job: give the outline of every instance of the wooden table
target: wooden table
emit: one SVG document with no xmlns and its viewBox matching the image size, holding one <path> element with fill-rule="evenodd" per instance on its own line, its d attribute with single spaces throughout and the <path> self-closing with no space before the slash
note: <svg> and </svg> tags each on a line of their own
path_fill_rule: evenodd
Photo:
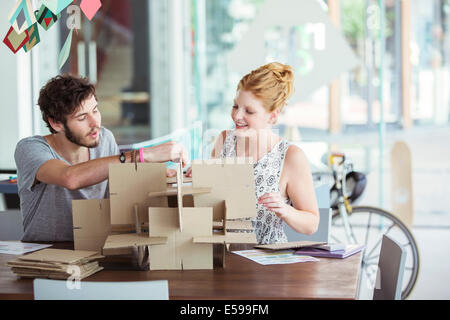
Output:
<svg viewBox="0 0 450 320">
<path fill-rule="evenodd" d="M 168 280 L 170 299 L 277 299 L 356 299 L 361 266 L 362 253 L 359 253 L 345 259 L 336 259 L 320 258 L 320 262 L 311 262 L 282 265 L 272 265 L 264 266 L 227 251 L 226 258 L 226 268 L 216 267 L 212 270 L 160 271 L 133 271 L 129 260 L 117 257 L 107 257 L 102 263 L 106 268 L 82 281 L 129 281 Z M 32 280 L 19 278 L 6 266 L 6 262 L 14 259 L 18 256 L 0 254 L 0 299 L 33 299 L 33 287 Z"/>
</svg>

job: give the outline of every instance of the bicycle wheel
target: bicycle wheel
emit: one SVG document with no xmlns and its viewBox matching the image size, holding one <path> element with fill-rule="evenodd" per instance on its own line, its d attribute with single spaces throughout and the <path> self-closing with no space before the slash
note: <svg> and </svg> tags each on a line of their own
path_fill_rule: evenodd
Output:
<svg viewBox="0 0 450 320">
<path fill-rule="evenodd" d="M 402 288 L 402 299 L 406 299 L 412 290 L 416 282 L 419 270 L 419 254 L 417 245 L 413 236 L 409 230 L 397 217 L 386 211 L 378 208 L 365 206 L 354 206 L 352 212 L 348 217 L 351 232 L 357 243 L 361 244 L 365 244 L 364 256 L 362 262 L 362 272 L 361 281 L 366 280 L 369 287 L 374 289 L 378 267 L 378 260 L 381 247 L 382 235 L 387 234 L 404 247 L 407 253 Z M 334 210 L 332 218 L 331 238 L 333 242 L 342 243 L 347 243 L 347 239 L 343 223 L 338 211 Z"/>
</svg>

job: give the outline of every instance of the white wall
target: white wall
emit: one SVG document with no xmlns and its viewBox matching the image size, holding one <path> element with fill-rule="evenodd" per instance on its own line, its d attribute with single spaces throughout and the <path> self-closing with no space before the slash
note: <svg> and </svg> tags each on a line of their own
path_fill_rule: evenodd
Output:
<svg viewBox="0 0 450 320">
<path fill-rule="evenodd" d="M 13 154 L 16 144 L 19 139 L 19 132 L 18 128 L 19 116 L 17 107 L 18 103 L 17 84 L 18 77 L 17 70 L 18 55 L 24 54 L 19 52 L 15 56 L 6 45 L 2 42 L 0 45 L 0 72 L 1 76 L 0 81 L 0 169 L 15 169 Z M 0 2 L 0 12 L 4 13 L 0 21 L 1 39 L 2 41 L 10 27 L 7 17 L 16 1 L 13 0 L 4 0 Z"/>
<path fill-rule="evenodd" d="M 40 88 L 52 77 L 56 76 L 58 72 L 56 63 L 59 51 L 59 25 L 55 24 L 48 32 L 39 27 L 41 42 L 28 53 L 21 49 L 15 55 L 4 43 L 0 44 L 0 94 L 0 170 L 15 169 L 14 154 L 15 146 L 20 139 L 36 134 L 47 134 L 48 130 L 42 120 L 37 103 Z M 7 17 L 17 0 L 1 0 L 0 5 L 0 12 L 4 12 L 4 17 L 0 21 L 1 39 L 2 41 L 10 27 Z M 40 5 L 40 1 L 34 1 L 35 9 Z"/>
</svg>

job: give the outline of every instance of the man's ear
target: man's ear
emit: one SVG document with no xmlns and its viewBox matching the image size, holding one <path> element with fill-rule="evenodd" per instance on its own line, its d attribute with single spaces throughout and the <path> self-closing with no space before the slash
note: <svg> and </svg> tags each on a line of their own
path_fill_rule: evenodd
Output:
<svg viewBox="0 0 450 320">
<path fill-rule="evenodd" d="M 61 122 L 57 121 L 56 121 L 52 118 L 48 117 L 48 119 L 49 123 L 54 130 L 58 133 L 64 130 L 64 126 Z"/>
</svg>

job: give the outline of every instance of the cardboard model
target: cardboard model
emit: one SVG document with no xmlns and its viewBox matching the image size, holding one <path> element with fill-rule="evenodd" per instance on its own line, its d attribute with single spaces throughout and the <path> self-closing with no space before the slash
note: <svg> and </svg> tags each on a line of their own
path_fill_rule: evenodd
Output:
<svg viewBox="0 0 450 320">
<path fill-rule="evenodd" d="M 177 168 L 177 179 L 166 178 L 166 168 L 164 164 L 145 163 L 109 165 L 110 200 L 73 200 L 74 240 L 76 250 L 96 250 L 106 255 L 128 253 L 132 247 L 149 247 L 150 270 L 213 269 L 213 244 L 222 244 L 224 248 L 231 243 L 257 243 L 250 221 L 244 219 L 255 217 L 256 211 L 252 164 L 241 159 L 227 159 L 200 162 L 196 161 L 192 166 L 192 185 L 184 184 L 181 163 Z M 223 267 L 226 261 L 222 260 Z"/>
</svg>

